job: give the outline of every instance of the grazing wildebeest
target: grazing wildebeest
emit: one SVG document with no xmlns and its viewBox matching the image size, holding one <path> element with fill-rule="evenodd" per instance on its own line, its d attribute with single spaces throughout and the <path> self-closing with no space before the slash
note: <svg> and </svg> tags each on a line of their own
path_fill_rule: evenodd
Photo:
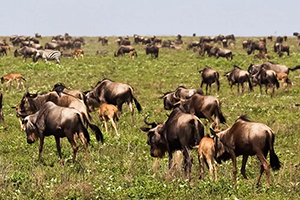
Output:
<svg viewBox="0 0 300 200">
<path fill-rule="evenodd" d="M 107 45 L 108 45 L 108 39 L 104 37 L 99 36 L 101 37 L 98 38 L 98 42 L 101 42 L 102 44 L 102 46 Z"/>
<path fill-rule="evenodd" d="M 51 50 L 48 49 L 44 50 L 36 50 L 33 57 L 33 62 L 37 62 L 39 58 L 45 59 L 44 60 L 47 64 L 48 60 L 56 60 L 57 64 L 60 64 L 60 60 L 61 52 L 59 51 Z"/>
<path fill-rule="evenodd" d="M 235 41 L 235 37 L 234 34 L 229 34 L 231 35 L 227 35 L 226 34 L 225 39 L 229 40 L 230 39 L 234 41 Z"/>
<path fill-rule="evenodd" d="M 4 57 L 4 54 L 7 55 L 7 51 L 5 47 L 4 46 L 0 46 L 0 55 L 3 55 Z"/>
<path fill-rule="evenodd" d="M 12 81 L 16 80 L 17 84 L 17 88 L 19 88 L 20 85 L 22 85 L 24 90 L 25 88 L 25 86 L 22 80 L 26 81 L 24 77 L 20 74 L 12 73 L 10 73 L 2 77 L 1 78 L 1 83 L 4 84 L 2 83 L 6 82 L 6 86 L 7 88 L 8 84 L 11 89 Z"/>
<path fill-rule="evenodd" d="M 98 111 L 97 111 L 99 115 L 99 119 L 104 122 L 104 124 L 106 132 L 108 132 L 107 121 L 110 120 L 114 129 L 115 129 L 116 135 L 119 136 L 115 122 L 119 120 L 119 115 L 117 107 L 111 104 L 104 103 L 102 104 L 101 104 Z"/>
<path fill-rule="evenodd" d="M 188 179 L 191 179 L 190 172 L 191 174 L 192 160 L 190 150 L 199 143 L 201 139 L 204 135 L 204 127 L 200 120 L 195 115 L 189 114 L 182 112 L 179 108 L 175 108 L 171 113 L 168 119 L 164 123 L 158 124 L 154 122 L 150 123 L 146 122 L 147 116 L 144 120 L 146 124 L 151 126 L 151 128 L 147 127 L 141 127 L 141 130 L 147 133 L 148 137 L 147 144 L 150 145 L 150 156 L 158 158 L 162 158 L 167 151 L 169 158 L 169 170 L 172 165 L 172 156 L 173 152 L 180 150 L 183 152 L 184 160 L 184 169 Z"/>
<path fill-rule="evenodd" d="M 215 150 L 215 143 L 213 139 L 208 136 L 206 136 L 202 138 L 199 145 L 198 146 L 198 157 L 200 168 L 200 174 L 199 179 L 204 179 L 204 164 L 206 164 L 209 169 L 210 177 L 211 180 L 213 180 L 213 174 L 215 170 L 215 181 L 217 181 L 218 180 L 217 175 L 218 164 L 217 163 L 215 160 L 216 155 Z"/>
<path fill-rule="evenodd" d="M 57 92 L 53 91 L 43 95 L 31 94 L 28 92 L 24 95 L 19 105 L 19 110 L 17 110 L 17 115 L 23 118 L 31 114 L 33 114 L 40 110 L 40 109 L 46 102 L 50 101 L 54 103 L 59 106 L 68 107 L 72 107 L 74 108 L 84 115 L 85 119 L 85 124 L 91 128 L 95 134 L 96 136 L 97 141 L 99 141 L 103 142 L 103 137 L 102 133 L 99 128 L 95 125 L 91 123 L 89 114 L 86 106 L 83 101 L 77 98 L 72 95 L 61 93 L 58 96 Z"/>
<path fill-rule="evenodd" d="M 64 50 L 69 49 L 73 48 L 72 47 L 72 43 L 73 45 L 72 41 L 68 41 L 64 40 L 64 41 L 59 40 L 58 42 L 57 40 L 57 44 L 59 44 L 60 48 L 63 48 Z"/>
<path fill-rule="evenodd" d="M 41 163 L 41 156 L 45 137 L 53 135 L 55 138 L 57 150 L 60 158 L 60 162 L 63 166 L 64 162 L 61 153 L 60 138 L 67 137 L 69 142 L 72 146 L 73 152 L 73 157 L 72 161 L 75 162 L 76 154 L 78 149 L 75 138 L 79 136 L 84 146 L 87 159 L 89 159 L 87 145 L 89 144 L 90 138 L 89 134 L 87 130 L 84 125 L 84 117 L 77 109 L 58 106 L 52 102 L 46 102 L 41 108 L 41 109 L 34 114 L 28 116 L 24 118 L 23 122 L 25 126 L 25 130 L 27 135 L 27 143 L 31 144 L 35 142 L 39 137 L 40 141 L 39 150 L 39 155 L 38 159 Z"/>
<path fill-rule="evenodd" d="M 211 48 L 209 53 L 209 57 L 213 55 L 214 56 L 218 59 L 220 57 L 224 57 L 228 60 L 232 60 L 233 58 L 231 50 L 221 48 L 215 47 L 213 48 Z"/>
<path fill-rule="evenodd" d="M 232 86 L 236 84 L 238 84 L 237 89 L 239 94 L 239 89 L 240 83 L 242 88 L 242 94 L 244 91 L 244 82 L 248 82 L 249 88 L 250 91 L 254 91 L 253 90 L 251 82 L 251 77 L 250 73 L 245 70 L 243 70 L 239 67 L 235 65 L 234 64 L 234 69 L 231 71 L 226 73 L 224 76 L 226 76 L 232 90 Z"/>
<path fill-rule="evenodd" d="M 34 55 L 37 49 L 30 47 L 25 46 L 19 49 L 17 49 L 14 51 L 14 55 L 15 57 L 23 55 L 24 62 L 25 61 L 27 60 L 25 59 L 32 57 L 30 56 Z"/>
<path fill-rule="evenodd" d="M 172 105 L 174 109 L 175 108 L 179 107 L 184 112 L 196 115 L 199 118 L 203 118 L 208 119 L 211 123 L 215 122 L 214 125 L 215 125 L 219 128 L 220 123 L 226 124 L 226 120 L 222 113 L 221 108 L 221 104 L 219 100 L 215 97 L 206 95 L 195 94 L 188 99 L 181 99 L 177 102 Z M 212 116 L 214 116 L 216 120 L 213 120 Z"/>
<path fill-rule="evenodd" d="M 236 157 L 242 155 L 243 157 L 241 172 L 244 178 L 247 179 L 245 168 L 248 157 L 251 156 L 256 155 L 261 164 L 260 173 L 255 183 L 258 184 L 264 171 L 266 172 L 267 184 L 270 185 L 270 165 L 266 159 L 269 151 L 270 153 L 270 160 L 271 166 L 273 170 L 280 170 L 281 164 L 277 156 L 274 151 L 274 143 L 275 137 L 273 132 L 270 127 L 262 123 L 249 121 L 245 116 L 240 116 L 231 127 L 223 131 L 217 132 L 212 129 L 210 129 L 212 133 L 215 137 L 215 145 L 217 157 L 217 161 L 232 159 L 233 166 L 234 184 L 236 184 L 236 173 L 237 171 L 236 162 L 237 164 Z"/>
<path fill-rule="evenodd" d="M 200 47 L 200 42 L 198 41 L 193 41 L 189 42 L 189 43 L 186 49 L 187 50 L 189 50 L 194 47 Z"/>
<path fill-rule="evenodd" d="M 57 43 L 51 42 L 47 42 L 45 45 L 45 49 L 59 50 L 58 51 L 60 50 L 60 45 Z"/>
<path fill-rule="evenodd" d="M 134 95 L 133 88 L 130 86 L 126 84 L 122 83 L 114 82 L 108 79 L 102 79 L 104 80 L 98 82 L 94 88 L 90 91 L 86 93 L 87 101 L 88 105 L 90 105 L 90 102 L 95 100 L 101 104 L 102 103 L 106 103 L 110 104 L 117 105 L 119 111 L 122 112 L 122 106 L 125 102 L 129 105 L 131 113 L 132 119 L 132 123 L 134 123 L 134 117 L 133 100 L 139 112 L 142 110 L 141 106 L 137 100 Z"/>
<path fill-rule="evenodd" d="M 267 53 L 266 43 L 262 41 L 258 41 L 254 42 L 251 42 L 249 46 L 248 47 L 248 48 L 247 52 L 249 56 L 251 53 L 255 53 L 255 50 L 259 50 L 259 52 L 262 52 Z"/>
<path fill-rule="evenodd" d="M 268 40 L 273 41 L 273 36 L 271 35 L 267 37 Z"/>
<path fill-rule="evenodd" d="M 283 72 L 287 74 L 289 74 L 289 71 L 294 71 L 300 69 L 300 65 L 298 65 L 294 68 L 290 68 L 284 65 L 275 64 L 270 62 L 266 62 L 260 65 L 253 65 L 251 64 L 248 69 L 248 71 L 252 74 L 253 74 L 259 71 L 261 67 L 262 68 L 274 70 L 277 74 L 279 72 Z"/>
<path fill-rule="evenodd" d="M 283 52 L 286 52 L 289 57 L 289 47 L 290 49 L 289 45 L 285 45 L 281 43 L 275 43 L 274 46 L 274 52 L 278 53 L 278 54 L 280 58 L 283 54 Z"/>
<path fill-rule="evenodd" d="M 52 91 L 56 91 L 59 96 L 61 93 L 65 93 L 73 96 L 81 100 L 87 105 L 86 101 L 86 97 L 84 93 L 82 91 L 73 89 L 69 89 L 62 83 L 56 83 L 53 88 Z"/>
<path fill-rule="evenodd" d="M 257 74 L 252 75 L 252 79 L 253 85 L 254 87 L 257 83 L 260 87 L 260 92 L 262 95 L 262 85 L 265 85 L 265 93 L 267 94 L 268 87 L 270 87 L 272 88 L 272 92 L 271 97 L 275 96 L 274 95 L 275 86 L 276 86 L 278 90 L 279 86 L 279 83 L 277 79 L 277 75 L 275 71 L 271 70 L 267 70 L 263 68 L 261 70 L 256 73 Z"/>
<path fill-rule="evenodd" d="M 29 43 L 29 45 L 27 46 L 37 49 L 43 49 L 43 46 L 41 44 L 31 43 L 33 42 Z"/>
<path fill-rule="evenodd" d="M 284 39 L 283 38 L 282 36 L 277 36 L 276 41 L 276 43 L 282 43 Z"/>
<path fill-rule="evenodd" d="M 252 40 L 248 39 L 246 41 L 245 39 L 242 43 L 243 49 L 245 49 L 249 48 L 249 47 L 252 42 Z"/>
<path fill-rule="evenodd" d="M 158 58 L 159 51 L 159 47 L 156 46 L 152 44 L 147 44 L 145 48 L 146 54 L 146 55 L 151 54 L 151 58 Z"/>
<path fill-rule="evenodd" d="M 3 108 L 2 110 L 3 102 L 3 95 L 0 91 L 0 121 L 3 121 L 4 130 L 8 129 L 7 128 L 7 125 L 4 119 Z"/>
<path fill-rule="evenodd" d="M 200 44 L 207 43 L 209 43 L 215 40 L 215 37 L 206 36 L 202 36 L 201 38 L 200 36 Z"/>
<path fill-rule="evenodd" d="M 212 83 L 216 83 L 217 89 L 218 92 L 220 88 L 219 75 L 219 73 L 215 70 L 208 66 L 207 65 L 204 69 L 199 71 L 199 73 L 201 73 L 202 80 L 201 85 L 201 89 L 204 83 L 206 84 L 206 95 L 207 93 L 208 86 L 210 89 L 209 93 L 211 93 L 211 85 Z"/>
<path fill-rule="evenodd" d="M 121 45 L 118 49 L 114 54 L 115 57 L 118 57 L 120 55 L 122 56 L 126 53 L 130 53 L 132 50 L 137 58 L 137 54 L 134 47 L 130 46 L 127 46 Z"/>
</svg>

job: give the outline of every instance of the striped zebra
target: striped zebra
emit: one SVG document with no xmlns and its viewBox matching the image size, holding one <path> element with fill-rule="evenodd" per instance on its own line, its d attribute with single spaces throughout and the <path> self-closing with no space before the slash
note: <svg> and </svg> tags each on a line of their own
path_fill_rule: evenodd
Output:
<svg viewBox="0 0 300 200">
<path fill-rule="evenodd" d="M 51 50 L 45 49 L 47 50 L 36 50 L 33 57 L 33 62 L 37 62 L 39 58 L 41 58 L 45 60 L 46 63 L 49 60 L 56 60 L 58 65 L 59 63 L 60 65 L 60 60 L 61 52 L 59 51 Z"/>
</svg>

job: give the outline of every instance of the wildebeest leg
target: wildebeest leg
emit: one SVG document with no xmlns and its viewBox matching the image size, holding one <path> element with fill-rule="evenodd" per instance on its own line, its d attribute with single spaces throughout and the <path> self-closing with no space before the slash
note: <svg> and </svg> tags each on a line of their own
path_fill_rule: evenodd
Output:
<svg viewBox="0 0 300 200">
<path fill-rule="evenodd" d="M 263 172 L 264 170 L 266 173 L 267 185 L 270 186 L 270 165 L 267 161 L 266 159 L 266 155 L 264 155 L 259 149 L 259 152 L 258 150 L 256 154 L 257 156 L 257 157 L 261 163 L 261 168 L 260 173 L 257 179 L 256 184 L 257 185 L 258 185 Z"/>
<path fill-rule="evenodd" d="M 199 155 L 198 153 L 199 166 L 200 170 L 200 174 L 199 179 L 201 180 L 202 179 L 203 181 L 204 177 L 204 162 L 205 162 L 204 157 L 201 152 Z"/>
<path fill-rule="evenodd" d="M 6 130 L 7 129 L 7 125 L 4 119 L 4 115 L 2 109 L 0 109 L 0 121 L 3 121 L 4 130 Z"/>
<path fill-rule="evenodd" d="M 263 86 L 259 85 L 260 87 L 260 92 L 262 96 L 262 87 Z"/>
<path fill-rule="evenodd" d="M 84 149 L 85 149 L 86 159 L 89 160 L 88 147 L 87 142 L 83 133 L 81 132 L 80 131 L 79 136 L 81 141 L 82 141 Z M 75 135 L 77 135 L 76 133 Z M 77 141 L 76 139 L 75 141 Z"/>
<path fill-rule="evenodd" d="M 60 164 L 63 165 L 64 165 L 64 161 L 63 161 L 61 153 L 60 138 L 59 137 L 55 137 L 56 142 L 56 146 L 59 156 L 60 160 Z"/>
<path fill-rule="evenodd" d="M 190 173 L 191 175 L 192 160 L 191 155 L 187 147 L 185 145 L 183 148 L 183 152 L 182 150 L 183 153 L 185 165 L 184 164 L 185 176 L 187 176 L 187 177 L 190 182 L 191 178 Z"/>
<path fill-rule="evenodd" d="M 239 93 L 240 82 L 239 84 L 238 82 L 237 87 L 237 92 Z"/>
<path fill-rule="evenodd" d="M 134 111 L 132 102 L 130 102 L 128 103 L 130 108 L 132 120 L 132 124 L 134 124 Z"/>
<path fill-rule="evenodd" d="M 245 170 L 246 164 L 248 157 L 248 155 L 243 155 L 242 165 L 241 170 L 241 174 L 245 177 L 243 178 L 248 179 L 246 175 L 246 171 Z"/>
<path fill-rule="evenodd" d="M 106 117 L 104 116 L 102 116 L 102 120 L 104 121 L 104 124 L 106 132 L 108 132 L 107 121 Z"/>
<path fill-rule="evenodd" d="M 229 153 L 231 157 L 233 165 L 233 169 L 234 181 L 235 186 L 237 182 L 236 179 L 237 170 L 236 163 L 236 156 L 233 150 L 229 150 Z"/>
<path fill-rule="evenodd" d="M 74 138 L 71 136 L 72 137 L 68 136 L 70 137 L 67 136 L 68 140 L 70 143 L 72 147 L 73 151 L 73 157 L 72 162 L 75 163 L 76 155 L 78 148 L 75 141 L 74 142 Z M 73 135 L 73 133 L 70 134 Z M 65 131 L 67 132 L 66 129 Z M 67 133 L 66 135 L 68 135 Z"/>
<path fill-rule="evenodd" d="M 207 92 L 208 90 L 208 86 L 210 85 L 206 84 L 206 94 L 208 94 Z"/>
<path fill-rule="evenodd" d="M 41 136 L 40 139 L 39 152 L 39 157 L 38 160 L 40 164 L 41 161 L 41 156 L 43 148 L 44 140 L 44 136 Z"/>
<path fill-rule="evenodd" d="M 215 181 L 218 181 L 218 163 L 214 161 L 215 167 Z"/>
<path fill-rule="evenodd" d="M 244 92 L 244 83 L 241 83 L 242 91 L 242 95 Z"/>
<path fill-rule="evenodd" d="M 202 79 L 201 84 L 200 86 L 201 88 L 202 89 L 204 82 Z"/>
<path fill-rule="evenodd" d="M 110 120 L 114 129 L 115 129 L 117 136 L 119 136 L 119 133 L 118 133 L 116 125 L 113 119 L 114 118 L 110 118 Z"/>
</svg>

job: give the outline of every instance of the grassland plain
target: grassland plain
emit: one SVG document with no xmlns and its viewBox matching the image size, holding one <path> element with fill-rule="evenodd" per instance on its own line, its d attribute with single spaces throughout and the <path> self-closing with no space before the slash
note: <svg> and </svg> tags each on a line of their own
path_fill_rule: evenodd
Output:
<svg viewBox="0 0 300 200">
<path fill-rule="evenodd" d="M 4 96 L 3 101 L 3 109 L 8 129 L 5 131 L 0 123 L 0 199 L 299 199 L 300 168 L 300 119 L 299 108 L 294 105 L 300 102 L 299 98 L 300 90 L 300 71 L 291 72 L 289 76 L 294 86 L 288 89 L 281 88 L 275 91 L 275 98 L 265 94 L 261 95 L 257 87 L 250 93 L 246 90 L 245 94 L 238 94 L 235 86 L 231 89 L 223 74 L 237 65 L 246 70 L 251 63 L 257 64 L 262 62 L 247 54 L 242 48 L 243 37 L 238 37 L 235 47 L 230 47 L 234 55 L 233 61 L 228 61 L 224 58 L 202 57 L 196 53 L 186 50 L 187 42 L 200 39 L 197 37 L 183 37 L 182 50 L 178 50 L 161 48 L 159 58 L 153 59 L 146 55 L 142 45 L 135 45 L 138 55 L 133 61 L 127 56 L 115 58 L 112 53 L 118 48 L 114 41 L 117 37 L 109 37 L 109 45 L 104 47 L 97 41 L 97 37 L 85 37 L 86 43 L 82 48 L 85 52 L 85 58 L 77 61 L 72 58 L 62 58 L 60 66 L 53 62 L 45 63 L 41 60 L 37 63 L 33 63 L 31 58 L 24 62 L 22 58 L 13 56 L 14 46 L 7 56 L 0 56 L 0 62 L 1 76 L 7 73 L 21 73 L 26 79 L 26 84 L 30 92 L 50 91 L 55 83 L 62 82 L 68 87 L 72 89 L 88 90 L 100 80 L 107 78 L 117 82 L 127 83 L 134 88 L 136 97 L 144 109 L 140 114 L 135 110 L 136 123 L 132 125 L 128 106 L 124 105 L 124 111 L 117 125 L 121 137 L 116 137 L 112 129 L 107 133 L 95 113 L 91 113 L 93 120 L 104 131 L 105 143 L 98 148 L 95 136 L 91 133 L 92 141 L 89 148 L 90 156 L 90 161 L 86 161 L 81 143 L 79 143 L 79 150 L 75 164 L 71 162 L 72 153 L 70 145 L 66 139 L 62 139 L 62 152 L 66 162 L 65 166 L 60 165 L 53 137 L 46 138 L 42 157 L 43 163 L 37 163 L 38 153 L 38 141 L 30 146 L 26 141 L 26 134 L 20 130 L 19 122 L 15 115 L 15 110 L 11 108 L 19 103 L 25 92 L 14 87 L 10 90 L 0 89 Z M 192 182 L 187 182 L 181 169 L 176 172 L 172 179 L 168 178 L 168 160 L 167 156 L 160 161 L 160 167 L 155 171 L 151 168 L 155 160 L 149 154 L 149 147 L 146 143 L 147 135 L 139 129 L 144 125 L 143 118 L 150 113 L 149 121 L 165 121 L 169 112 L 164 110 L 162 100 L 157 98 L 165 92 L 173 90 L 179 85 L 183 85 L 189 88 L 199 88 L 201 80 L 198 70 L 202 69 L 206 65 L 210 66 L 220 72 L 221 89 L 218 93 L 213 86 L 211 94 L 218 97 L 222 104 L 222 109 L 227 121 L 231 126 L 240 114 L 247 114 L 251 120 L 264 123 L 271 127 L 276 135 L 275 144 L 275 150 L 282 163 L 282 167 L 279 171 L 271 172 L 271 187 L 266 186 L 265 174 L 257 188 L 254 184 L 260 168 L 256 157 L 249 158 L 246 170 L 249 180 L 244 180 L 238 170 L 238 184 L 233 186 L 232 162 L 228 161 L 219 166 L 219 182 L 210 181 L 206 170 L 206 181 L 199 181 L 199 167 L 196 150 L 191 153 L 194 159 L 192 170 Z M 291 55 L 279 58 L 273 51 L 273 42 L 268 42 L 267 47 L 273 62 L 293 67 L 300 64 L 300 48 L 295 37 L 289 37 L 286 43 L 290 45 Z M 100 56 L 95 54 L 98 49 L 109 51 L 107 55 Z M 44 44 L 52 38 L 44 37 L 39 41 Z M 175 39 L 175 36 L 163 36 L 162 40 Z M 238 158 L 238 169 L 241 165 L 241 158 Z"/>
</svg>

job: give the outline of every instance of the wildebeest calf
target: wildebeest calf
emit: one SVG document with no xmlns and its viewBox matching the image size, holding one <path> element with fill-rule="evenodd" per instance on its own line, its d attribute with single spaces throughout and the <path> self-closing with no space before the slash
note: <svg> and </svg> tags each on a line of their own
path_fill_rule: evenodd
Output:
<svg viewBox="0 0 300 200">
<path fill-rule="evenodd" d="M 115 122 L 119 120 L 119 115 L 117 107 L 111 104 L 103 103 L 102 105 L 101 103 L 99 110 L 98 109 L 99 119 L 104 122 L 106 132 L 108 132 L 107 121 L 110 120 L 114 129 L 115 129 L 117 136 L 119 136 Z"/>
</svg>

